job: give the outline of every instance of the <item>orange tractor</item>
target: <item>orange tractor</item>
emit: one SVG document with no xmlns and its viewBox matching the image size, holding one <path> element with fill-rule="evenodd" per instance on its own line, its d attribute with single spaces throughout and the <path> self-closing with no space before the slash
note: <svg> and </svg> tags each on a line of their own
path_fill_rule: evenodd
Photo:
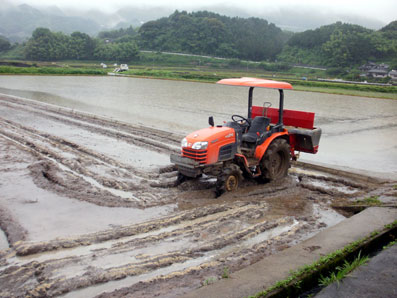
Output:
<svg viewBox="0 0 397 298">
<path fill-rule="evenodd" d="M 314 127 L 314 113 L 284 109 L 284 89 L 293 89 L 289 83 L 253 78 L 234 78 L 219 80 L 218 84 L 249 87 L 248 106 L 248 116 L 232 115 L 232 120 L 221 125 L 214 125 L 213 117 L 209 117 L 209 127 L 193 132 L 185 137 L 181 143 L 181 154 L 171 154 L 170 160 L 178 168 L 178 183 L 188 178 L 195 178 L 203 174 L 217 177 L 216 188 L 217 195 L 237 189 L 243 177 L 257 178 L 265 182 L 280 179 L 287 175 L 291 159 L 296 160 L 298 156 L 297 152 L 317 153 L 322 129 Z M 261 106 L 253 106 L 253 91 L 255 87 L 279 89 L 279 108 L 271 108 L 271 103 L 266 102 Z"/>
</svg>

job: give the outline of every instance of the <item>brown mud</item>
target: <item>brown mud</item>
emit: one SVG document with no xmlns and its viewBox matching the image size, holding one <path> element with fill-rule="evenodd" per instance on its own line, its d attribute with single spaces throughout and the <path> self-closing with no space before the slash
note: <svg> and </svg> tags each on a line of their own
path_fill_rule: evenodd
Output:
<svg viewBox="0 0 397 298">
<path fill-rule="evenodd" d="M 281 181 L 265 184 L 246 180 L 237 191 L 215 198 L 215 180 L 207 177 L 187 181 L 176 187 L 176 170 L 169 163 L 169 153 L 178 151 L 181 135 L 142 126 L 125 124 L 93 115 L 13 97 L 0 95 L 0 227 L 7 239 L 9 248 L 0 250 L 0 297 L 96 297 L 173 297 L 214 282 L 267 256 L 283 250 L 350 216 L 349 212 L 332 209 L 333 205 L 351 204 L 355 201 L 373 195 L 388 203 L 396 203 L 395 183 L 388 183 L 345 172 L 296 164 L 290 169 L 289 176 Z"/>
</svg>

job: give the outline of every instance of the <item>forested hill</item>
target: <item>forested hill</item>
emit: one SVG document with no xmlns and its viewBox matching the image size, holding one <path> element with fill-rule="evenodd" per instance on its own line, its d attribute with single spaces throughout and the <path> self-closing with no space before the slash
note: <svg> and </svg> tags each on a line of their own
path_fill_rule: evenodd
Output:
<svg viewBox="0 0 397 298">
<path fill-rule="evenodd" d="M 371 30 L 357 25 L 338 23 L 321 27 L 317 29 L 294 34 L 288 41 L 278 58 L 283 61 L 293 63 L 299 63 L 315 65 L 325 65 L 337 67 L 342 67 L 356 65 L 371 60 L 375 61 L 379 60 L 388 61 L 393 61 L 397 59 L 397 22 L 396 20 L 378 31 Z"/>
<path fill-rule="evenodd" d="M 139 30 L 139 45 L 141 49 L 160 51 L 169 51 L 226 57 L 233 57 L 258 61 L 269 59 L 274 59 L 281 51 L 284 44 L 288 38 L 288 34 L 284 32 L 273 24 L 258 18 L 250 18 L 246 19 L 237 17 L 229 17 L 205 11 L 195 12 L 191 13 L 175 11 L 171 16 L 143 24 Z"/>
<path fill-rule="evenodd" d="M 397 63 L 397 21 L 392 22 L 381 29 L 376 31 L 361 26 L 339 22 L 312 30 L 299 33 L 286 32 L 263 19 L 251 18 L 229 17 L 206 11 L 199 11 L 190 13 L 176 11 L 168 17 L 164 17 L 157 20 L 144 23 L 140 28 L 128 28 L 101 32 L 96 38 L 80 32 L 75 32 L 69 35 L 59 32 L 52 32 L 48 29 L 42 28 L 36 28 L 28 42 L 18 45 L 11 46 L 9 42 L 0 36 L 0 54 L 9 51 L 15 51 L 17 59 L 44 60 L 52 61 L 66 59 L 89 60 L 104 60 L 131 61 L 138 58 L 139 50 L 164 51 L 232 58 L 255 61 L 275 61 L 296 64 L 318 65 L 342 69 L 348 67 L 357 66 L 368 61 L 389 63 L 393 68 Z"/>
<path fill-rule="evenodd" d="M 357 25 L 338 22 L 334 24 L 323 26 L 314 30 L 309 30 L 299 33 L 286 32 L 266 20 L 255 18 L 249 18 L 229 17 L 205 11 L 189 13 L 176 11 L 168 17 L 146 23 L 139 29 L 138 44 L 141 49 L 160 51 L 169 51 L 225 57 L 231 57 L 256 61 L 275 60 L 291 63 L 296 63 L 337 67 L 345 67 L 355 65 L 369 61 L 386 61 L 397 64 L 397 20 L 391 23 L 380 30 L 376 31 Z"/>
</svg>

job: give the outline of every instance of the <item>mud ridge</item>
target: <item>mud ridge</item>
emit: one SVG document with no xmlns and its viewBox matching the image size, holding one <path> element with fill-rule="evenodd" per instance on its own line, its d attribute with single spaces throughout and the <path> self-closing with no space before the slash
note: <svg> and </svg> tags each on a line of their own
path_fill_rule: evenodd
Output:
<svg viewBox="0 0 397 298">
<path fill-rule="evenodd" d="M 76 111 L 72 111 L 72 113 L 65 108 L 57 108 L 55 109 L 48 105 L 41 104 L 44 110 L 39 110 L 36 106 L 28 105 L 30 108 L 32 113 L 62 122 L 67 124 L 86 129 L 90 131 L 97 132 L 114 137 L 121 138 L 134 144 L 140 146 L 148 146 L 156 150 L 165 150 L 168 152 L 176 149 L 169 146 L 165 145 L 164 141 L 167 140 L 175 146 L 179 147 L 181 136 L 170 133 L 148 128 L 147 127 L 133 126 L 129 124 L 119 122 L 115 120 L 111 120 Z M 15 100 L 13 103 L 23 107 L 27 105 Z M 119 132 L 121 127 L 124 132 Z M 157 139 L 159 141 L 153 141 L 153 139 Z M 96 127 L 92 125 L 96 123 Z M 65 117 L 58 117 L 61 115 Z"/>
<path fill-rule="evenodd" d="M 289 247 L 292 243 L 292 238 L 303 232 L 303 228 L 299 228 L 295 232 L 288 235 L 283 234 L 283 239 L 277 238 L 273 238 L 262 243 L 255 245 L 248 249 L 244 249 L 226 254 L 221 257 L 208 262 L 179 271 L 175 271 L 171 273 L 140 282 L 128 287 L 123 288 L 96 296 L 101 298 L 110 297 L 153 297 L 159 295 L 163 297 L 174 297 L 188 292 L 192 287 L 196 288 L 204 286 L 208 283 L 221 279 L 225 271 L 231 273 L 254 263 L 262 258 L 270 255 L 277 251 L 281 251 Z"/>
<path fill-rule="evenodd" d="M 249 233 L 253 230 L 248 228 L 246 232 L 237 233 L 232 237 L 223 238 L 218 236 L 220 244 L 215 242 L 212 249 L 205 245 L 185 252 L 173 252 L 145 259 L 141 261 L 124 265 L 106 270 L 94 267 L 90 268 L 82 275 L 70 278 L 65 278 L 61 276 L 54 279 L 49 277 L 51 272 L 60 266 L 63 267 L 70 262 L 76 262 L 69 258 L 58 261 L 50 261 L 43 263 L 39 266 L 35 264 L 30 263 L 25 266 L 25 271 L 35 271 L 30 273 L 35 275 L 40 283 L 33 290 L 28 290 L 27 294 L 32 294 L 41 292 L 51 296 L 56 296 L 70 292 L 82 288 L 86 288 L 96 284 L 123 279 L 129 276 L 133 276 L 140 275 L 153 270 L 158 270 L 172 264 L 184 263 L 189 260 L 202 256 L 203 252 L 215 250 L 231 244 L 231 238 L 235 242 L 241 240 L 241 235 L 252 237 Z M 249 258 L 257 256 L 258 250 L 267 251 L 264 248 L 268 247 L 273 241 L 268 239 L 263 245 L 254 245 L 255 249 L 250 252 L 245 249 L 239 253 L 235 251 L 225 255 L 222 259 L 209 262 L 199 265 L 200 269 L 221 264 L 229 264 L 237 268 L 243 259 L 246 262 Z M 270 224 L 266 223 L 260 225 L 262 229 L 270 229 L 282 224 L 288 223 L 292 219 L 288 219 L 275 222 Z M 188 274 L 191 268 L 183 271 L 180 276 Z M 284 238 L 282 246 L 287 247 Z M 179 272 L 175 272 L 170 275 L 177 276 Z M 7 272 L 4 276 L 7 277 L 7 274 L 12 274 Z M 300 230 L 297 228 L 295 234 Z M 290 238 L 292 233 L 288 233 Z M 276 238 L 276 242 L 281 241 Z"/>
<path fill-rule="evenodd" d="M 61 138 L 47 134 L 42 134 L 35 130 L 12 122 L 8 120 L 0 119 L 2 120 L 13 128 L 19 129 L 18 133 L 23 134 L 23 130 L 24 131 L 30 134 L 28 135 L 25 134 L 25 137 L 37 138 L 38 136 L 43 138 L 47 143 L 55 148 L 63 149 L 63 151 L 77 152 L 76 155 L 79 156 L 84 154 L 84 160 L 90 157 L 118 168 L 122 168 L 130 172 L 135 172 L 134 174 L 142 176 L 146 178 L 157 178 L 158 176 L 153 174 L 151 175 L 146 173 L 127 165 L 124 165 L 107 156 L 98 153 L 83 147 L 82 146 Z M 33 140 L 31 141 L 25 141 L 26 145 L 35 149 L 41 149 L 37 144 L 36 145 Z M 18 142 L 23 142 L 20 137 L 10 135 L 6 135 L 11 138 L 14 137 Z M 45 155 L 49 155 L 48 151 L 42 149 L 43 151 L 42 153 Z M 66 161 L 59 157 L 57 158 L 61 161 Z M 55 153 L 52 157 L 56 158 Z M 3 132 L 5 135 L 6 133 L 4 130 Z M 69 149 L 64 147 L 68 147 L 71 149 Z"/>
<path fill-rule="evenodd" d="M 114 228 L 114 229 L 92 234 L 84 235 L 75 238 L 65 239 L 57 239 L 50 242 L 28 243 L 29 242 L 19 243 L 15 248 L 17 255 L 24 256 L 32 254 L 36 254 L 41 252 L 50 251 L 62 248 L 70 248 L 83 245 L 83 246 L 113 239 L 119 239 L 123 237 L 131 236 L 155 230 L 179 223 L 183 221 L 194 219 L 225 211 L 233 208 L 224 204 L 219 206 L 212 206 L 196 210 L 186 211 L 176 215 L 164 218 L 160 220 L 155 220 L 140 224 L 135 224 L 131 226 Z"/>
<path fill-rule="evenodd" d="M 26 240 L 27 231 L 13 218 L 11 217 L 10 212 L 3 207 L 0 206 L 0 229 L 3 230 L 7 238 L 9 245 L 12 247 L 21 242 L 22 241 Z"/>
<path fill-rule="evenodd" d="M 359 189 L 367 190 L 371 189 L 371 186 L 367 184 L 359 183 L 354 182 L 343 178 L 336 178 L 328 176 L 321 176 L 306 174 L 298 174 L 298 178 L 301 180 L 304 178 L 310 178 L 327 182 L 332 182 L 342 184 L 346 186 L 348 186 Z"/>
<path fill-rule="evenodd" d="M 113 188 L 127 192 L 131 192 L 137 197 L 141 191 L 147 196 L 147 193 L 151 193 L 157 200 L 146 200 L 143 198 L 137 201 L 126 200 L 112 194 L 108 191 L 99 189 L 94 186 L 89 186 L 92 190 L 88 191 L 88 196 L 84 196 L 80 193 L 76 198 L 103 206 L 116 207 L 122 206 L 124 207 L 128 206 L 141 208 L 161 205 L 174 201 L 171 196 L 162 195 L 162 199 L 158 200 L 159 195 L 157 190 L 150 190 L 150 184 L 144 184 L 149 182 L 155 178 L 159 178 L 164 175 L 152 173 L 139 172 L 129 166 L 123 165 L 109 158 L 97 154 L 72 143 L 57 138 L 47 137 L 46 142 L 56 139 L 50 146 L 56 148 L 56 152 L 43 145 L 33 138 L 40 134 L 34 134 L 29 141 L 29 135 L 21 136 L 21 132 L 17 134 L 13 132 L 3 130 L 1 133 L 11 139 L 26 146 L 40 158 L 50 158 L 64 165 L 70 169 L 82 175 L 92 178 L 105 187 Z M 112 172 L 113 179 L 110 179 L 97 173 L 88 170 L 87 165 L 97 165 L 97 167 L 102 164 Z M 79 188 L 84 189 L 90 184 L 85 183 L 80 177 L 74 177 L 71 181 L 65 182 L 63 186 L 68 187 L 76 188 L 76 184 L 84 184 Z M 176 177 L 171 177 L 169 181 L 161 181 L 151 184 L 157 187 L 168 188 L 175 186 Z M 73 152 L 78 158 L 73 160 L 65 158 L 57 152 L 61 149 L 65 152 Z M 95 200 L 90 193 L 105 195 L 105 200 L 99 198 Z M 34 175 L 34 181 L 42 185 L 37 177 L 42 177 L 39 175 Z M 116 182 L 114 173 L 120 173 L 121 176 Z M 74 175 L 69 174 L 64 177 L 69 179 Z M 64 143 L 68 144 L 66 149 L 62 147 Z M 58 193 L 62 193 L 61 189 L 55 187 L 58 191 Z M 54 183 L 59 186 L 59 180 Z M 68 194 L 67 190 L 62 192 Z"/>
</svg>

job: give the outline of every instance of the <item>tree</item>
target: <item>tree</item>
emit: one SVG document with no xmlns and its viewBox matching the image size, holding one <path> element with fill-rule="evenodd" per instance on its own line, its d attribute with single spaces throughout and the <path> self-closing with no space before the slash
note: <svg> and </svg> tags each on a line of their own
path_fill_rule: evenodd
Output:
<svg viewBox="0 0 397 298">
<path fill-rule="evenodd" d="M 5 38 L 1 36 L 0 37 L 0 52 L 9 50 L 11 47 L 11 45 L 9 41 Z"/>
<path fill-rule="evenodd" d="M 282 52 L 277 58 L 281 60 L 294 63 L 301 63 L 323 65 L 334 67 L 342 68 L 363 63 L 369 60 L 385 59 L 387 61 L 392 59 L 397 56 L 397 38 L 388 39 L 391 35 L 396 25 L 392 23 L 378 31 L 371 30 L 357 25 L 338 23 L 324 26 L 314 30 L 308 30 L 304 32 L 293 35 L 287 43 Z"/>
<path fill-rule="evenodd" d="M 25 49 L 25 54 L 28 59 L 37 60 L 49 60 L 53 59 L 51 50 L 53 47 L 54 42 L 54 38 L 52 34 L 49 29 L 45 28 L 37 28 L 33 33 L 31 39 L 27 43 Z"/>
<path fill-rule="evenodd" d="M 138 55 L 139 51 L 135 41 L 130 41 L 115 43 L 107 43 L 101 40 L 92 39 L 89 35 L 79 32 L 73 32 L 70 36 L 59 32 L 52 32 L 48 29 L 44 28 L 37 28 L 33 33 L 31 38 L 27 43 L 25 49 L 25 54 L 28 59 L 47 61 L 53 61 L 67 59 L 87 60 L 98 59 L 124 61 L 131 61 Z"/>
<path fill-rule="evenodd" d="M 75 32 L 71 34 L 70 45 L 70 57 L 78 60 L 87 59 L 92 59 L 95 47 L 95 43 L 91 38 L 90 36 L 84 33 L 79 32 Z"/>
<path fill-rule="evenodd" d="M 46 61 L 54 61 L 69 58 L 70 56 L 70 52 L 68 47 L 69 41 L 69 37 L 61 33 L 52 33 L 49 29 L 45 28 L 37 28 L 33 33 L 31 38 L 27 43 L 25 49 L 25 54 L 28 59 Z"/>
<path fill-rule="evenodd" d="M 110 60 L 114 60 L 120 62 L 126 62 L 130 61 L 134 59 L 138 56 L 139 52 L 138 48 L 135 42 L 119 43 L 120 44 L 111 43 L 99 42 L 95 49 L 94 54 L 95 59 L 105 60 L 109 61 Z"/>
</svg>

